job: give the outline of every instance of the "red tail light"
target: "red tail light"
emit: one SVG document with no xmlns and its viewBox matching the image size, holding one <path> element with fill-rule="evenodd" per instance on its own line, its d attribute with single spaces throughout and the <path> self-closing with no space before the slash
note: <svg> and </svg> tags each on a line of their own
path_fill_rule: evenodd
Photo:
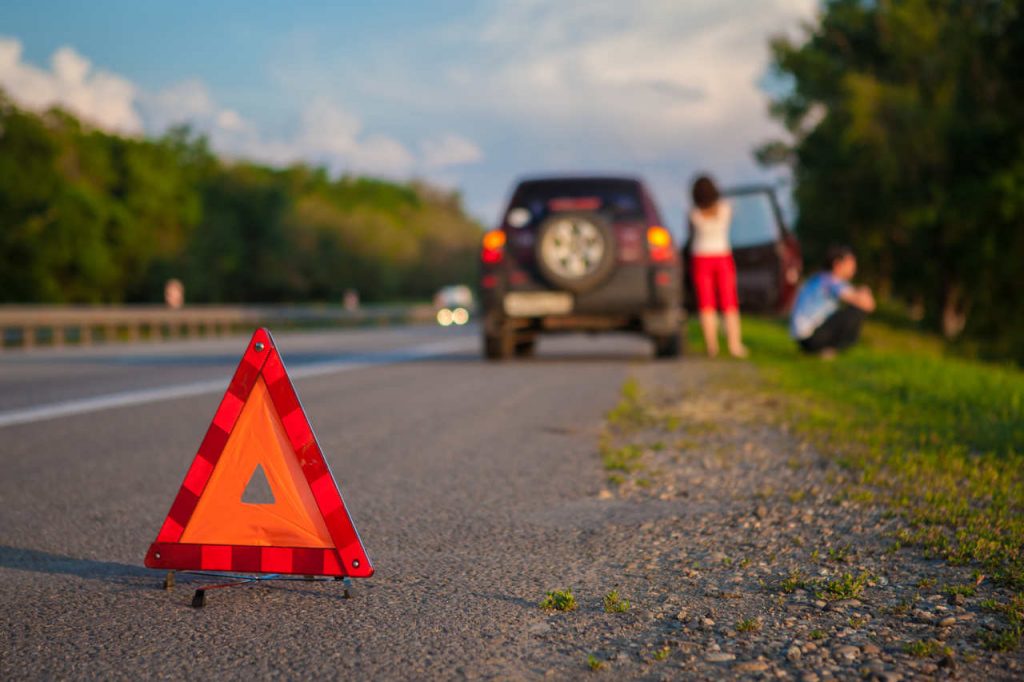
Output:
<svg viewBox="0 0 1024 682">
<path fill-rule="evenodd" d="M 671 235 L 666 228 L 659 226 L 650 226 L 647 231 L 648 248 L 650 256 L 651 262 L 668 262 L 674 260 L 676 256 Z"/>
<path fill-rule="evenodd" d="M 503 252 L 506 241 L 506 235 L 504 231 L 500 230 L 492 230 L 485 233 L 482 242 L 481 259 L 483 263 L 490 264 L 500 263 L 503 258 Z"/>
</svg>

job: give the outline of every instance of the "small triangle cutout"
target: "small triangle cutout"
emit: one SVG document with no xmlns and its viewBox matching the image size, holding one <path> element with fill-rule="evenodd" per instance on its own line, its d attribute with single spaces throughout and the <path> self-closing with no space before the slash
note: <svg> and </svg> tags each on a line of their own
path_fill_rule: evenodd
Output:
<svg viewBox="0 0 1024 682">
<path fill-rule="evenodd" d="M 263 468 L 261 464 L 258 463 L 243 492 L 241 502 L 248 504 L 275 504 L 276 500 L 270 486 Z"/>
</svg>

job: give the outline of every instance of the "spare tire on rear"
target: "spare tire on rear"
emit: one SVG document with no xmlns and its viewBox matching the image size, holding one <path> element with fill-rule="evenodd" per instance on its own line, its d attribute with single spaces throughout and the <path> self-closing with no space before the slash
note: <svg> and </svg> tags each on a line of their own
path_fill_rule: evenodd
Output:
<svg viewBox="0 0 1024 682">
<path fill-rule="evenodd" d="M 575 293 L 581 293 L 591 290 L 603 282 L 613 270 L 616 258 L 614 232 L 606 220 L 596 213 L 578 212 L 564 212 L 549 216 L 538 227 L 536 243 L 536 261 L 541 274 L 553 286 Z"/>
</svg>

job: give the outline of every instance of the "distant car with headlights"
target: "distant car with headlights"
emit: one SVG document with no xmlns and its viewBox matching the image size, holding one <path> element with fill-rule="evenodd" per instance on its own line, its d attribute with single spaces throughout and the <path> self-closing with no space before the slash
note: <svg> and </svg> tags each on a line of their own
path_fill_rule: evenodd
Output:
<svg viewBox="0 0 1024 682">
<path fill-rule="evenodd" d="M 459 326 L 467 324 L 470 318 L 470 312 L 474 305 L 472 289 L 465 285 L 452 285 L 441 288 L 434 296 L 434 306 L 436 310 L 436 321 L 442 326 Z"/>
<path fill-rule="evenodd" d="M 732 205 L 732 222 L 730 228 L 730 240 L 737 273 L 737 290 L 741 311 L 785 314 L 791 306 L 802 271 L 802 251 L 796 236 L 787 228 L 775 190 L 769 185 L 750 185 L 729 188 L 722 191 L 720 196 Z M 688 303 L 695 302 L 692 280 L 688 277 L 686 283 Z M 684 262 L 689 262 L 689 238 L 684 249 Z"/>
<path fill-rule="evenodd" d="M 483 236 L 480 257 L 480 288 L 484 356 L 495 360 L 532 354 L 539 334 L 578 331 L 631 331 L 650 337 L 657 357 L 675 357 L 681 353 L 682 293 L 681 263 L 678 252 L 646 186 L 637 178 L 604 176 L 598 177 L 542 177 L 523 180 L 515 187 L 498 227 Z"/>
</svg>

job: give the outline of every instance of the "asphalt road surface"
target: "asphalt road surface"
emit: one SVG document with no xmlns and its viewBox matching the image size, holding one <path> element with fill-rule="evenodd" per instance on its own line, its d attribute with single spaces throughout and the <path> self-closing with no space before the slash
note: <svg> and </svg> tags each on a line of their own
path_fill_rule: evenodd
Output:
<svg viewBox="0 0 1024 682">
<path fill-rule="evenodd" d="M 175 590 L 160 590 L 161 573 L 143 568 L 143 561 L 245 345 L 246 338 L 0 354 L 0 679 L 134 678 L 535 678 L 559 667 L 559 651 L 541 649 L 529 632 L 546 618 L 536 605 L 545 590 L 567 582 L 566 565 L 581 566 L 573 542 L 579 531 L 577 517 L 594 499 L 604 479 L 595 452 L 600 423 L 632 365 L 651 362 L 648 342 L 629 336 L 543 338 L 536 359 L 491 365 L 480 359 L 476 331 L 415 327 L 383 330 L 281 334 L 275 339 L 376 569 L 375 577 L 357 583 L 355 599 L 343 600 L 339 584 L 294 582 L 212 591 L 205 609 L 189 607 L 198 580 L 181 577 Z"/>
</svg>

